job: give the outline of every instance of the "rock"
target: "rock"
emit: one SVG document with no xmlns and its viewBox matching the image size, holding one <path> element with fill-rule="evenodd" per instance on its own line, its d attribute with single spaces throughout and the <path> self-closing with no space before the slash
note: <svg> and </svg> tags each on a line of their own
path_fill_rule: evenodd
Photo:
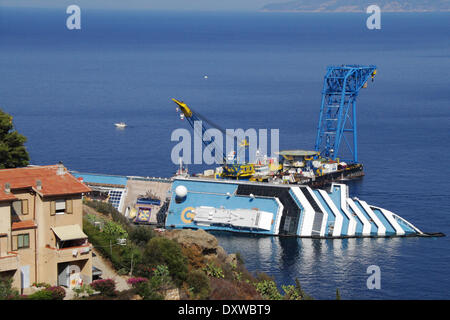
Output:
<svg viewBox="0 0 450 320">
<path fill-rule="evenodd" d="M 212 235 L 201 229 L 196 230 L 186 229 L 181 230 L 173 230 L 166 232 L 164 236 L 170 239 L 174 240 L 183 246 L 187 247 L 192 246 L 197 246 L 201 251 L 204 256 L 212 255 L 216 256 L 220 253 L 217 251 L 225 251 L 218 244 L 218 240 Z"/>
<path fill-rule="evenodd" d="M 163 236 L 168 238 L 177 242 L 182 246 L 186 248 L 190 248 L 194 247 L 198 249 L 206 260 L 213 260 L 217 259 L 230 263 L 236 263 L 237 259 L 235 254 L 229 255 L 227 253 L 221 246 L 219 246 L 217 238 L 205 231 L 201 229 L 196 230 L 188 229 L 181 229 L 175 230 L 166 231 Z"/>
<path fill-rule="evenodd" d="M 165 295 L 165 300 L 180 300 L 180 293 L 178 288 L 174 288 L 176 289 L 172 289 L 166 290 Z"/>
<path fill-rule="evenodd" d="M 225 262 L 232 265 L 237 265 L 237 258 L 236 254 L 232 253 L 234 254 L 230 254 L 226 257 Z"/>
</svg>

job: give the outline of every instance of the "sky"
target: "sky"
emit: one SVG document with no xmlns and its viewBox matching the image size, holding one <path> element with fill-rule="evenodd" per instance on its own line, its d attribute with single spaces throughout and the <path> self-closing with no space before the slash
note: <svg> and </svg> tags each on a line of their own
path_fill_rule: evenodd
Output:
<svg viewBox="0 0 450 320">
<path fill-rule="evenodd" d="M 27 7 L 52 8 L 64 8 L 70 5 L 74 4 L 87 9 L 139 9 L 162 10 L 211 10 L 215 11 L 219 10 L 256 11 L 260 9 L 265 5 L 269 3 L 284 2 L 288 0 L 0 0 L 0 6 Z"/>
</svg>

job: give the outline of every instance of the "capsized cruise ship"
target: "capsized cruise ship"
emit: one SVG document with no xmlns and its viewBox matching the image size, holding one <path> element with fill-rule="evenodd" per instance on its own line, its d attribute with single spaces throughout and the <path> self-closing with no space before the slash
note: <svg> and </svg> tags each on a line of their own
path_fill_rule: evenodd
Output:
<svg viewBox="0 0 450 320">
<path fill-rule="evenodd" d="M 426 234 L 404 219 L 389 210 L 369 204 L 363 200 L 349 197 L 348 185 L 333 183 L 329 189 L 313 189 L 308 186 L 296 185 L 281 185 L 243 181 L 212 180 L 186 177 L 179 177 L 174 180 L 170 192 L 170 202 L 164 226 L 169 229 L 203 229 L 211 231 L 227 231 L 268 235 L 328 238 L 360 237 L 420 236 Z"/>
</svg>

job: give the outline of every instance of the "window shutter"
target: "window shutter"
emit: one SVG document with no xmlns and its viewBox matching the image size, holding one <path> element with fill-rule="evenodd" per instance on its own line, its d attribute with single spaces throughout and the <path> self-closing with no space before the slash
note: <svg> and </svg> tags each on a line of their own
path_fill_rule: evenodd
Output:
<svg viewBox="0 0 450 320">
<path fill-rule="evenodd" d="M 72 214 L 73 212 L 73 200 L 71 199 L 67 200 L 66 201 L 66 213 L 68 214 Z"/>
<path fill-rule="evenodd" d="M 56 203 L 55 201 L 51 201 L 50 204 L 50 215 L 53 216 L 56 214 Z"/>
<path fill-rule="evenodd" d="M 23 199 L 22 202 L 22 213 L 23 215 L 27 215 L 29 213 L 28 208 L 28 201 L 27 199 Z"/>
</svg>

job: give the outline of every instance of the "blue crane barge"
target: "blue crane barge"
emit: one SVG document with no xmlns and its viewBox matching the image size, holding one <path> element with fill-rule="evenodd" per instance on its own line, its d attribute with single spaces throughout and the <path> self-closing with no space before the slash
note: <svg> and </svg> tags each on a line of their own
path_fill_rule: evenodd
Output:
<svg viewBox="0 0 450 320">
<path fill-rule="evenodd" d="M 358 162 L 357 130 L 356 103 L 360 90 L 367 87 L 369 79 L 373 81 L 376 74 L 376 66 L 372 65 L 367 66 L 357 65 L 343 65 L 339 66 L 329 66 L 324 78 L 321 103 L 314 151 L 300 150 L 287 150 L 279 152 L 284 158 L 283 171 L 284 177 L 288 176 L 287 181 L 306 184 L 317 187 L 330 184 L 335 181 L 364 176 L 363 165 Z"/>
<path fill-rule="evenodd" d="M 340 66 L 328 66 L 324 79 L 318 125 L 314 150 L 283 150 L 278 153 L 281 158 L 265 158 L 257 163 L 238 163 L 235 158 L 232 163 L 222 152 L 222 147 L 214 141 L 211 143 L 223 164 L 220 168 L 219 174 L 213 173 L 213 177 L 241 180 L 246 179 L 252 181 L 294 184 L 305 184 L 315 187 L 320 187 L 336 181 L 363 176 L 363 165 L 358 163 L 356 101 L 361 89 L 367 87 L 370 78 L 373 82 L 377 66 L 347 65 Z M 182 119 L 187 119 L 195 133 L 203 137 L 207 130 L 206 124 L 225 133 L 224 130 L 196 112 L 185 103 L 176 99 L 172 99 L 177 105 Z M 243 147 L 248 146 L 248 141 L 244 139 L 239 145 Z M 195 127 L 195 122 L 201 122 L 200 126 Z M 206 146 L 205 140 L 201 139 Z"/>
</svg>

